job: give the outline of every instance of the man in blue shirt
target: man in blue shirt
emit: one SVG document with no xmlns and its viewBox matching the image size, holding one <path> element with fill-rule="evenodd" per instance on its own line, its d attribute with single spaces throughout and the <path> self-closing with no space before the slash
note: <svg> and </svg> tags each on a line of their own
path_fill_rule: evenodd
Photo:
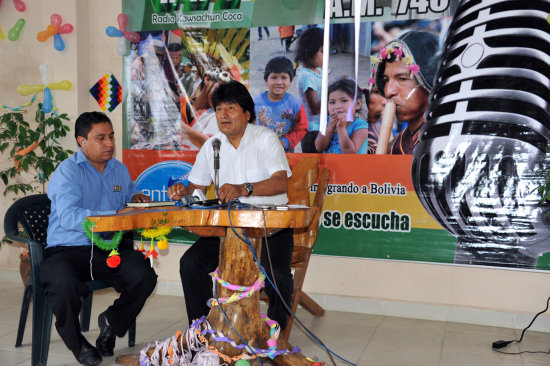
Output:
<svg viewBox="0 0 550 366">
<path fill-rule="evenodd" d="M 143 202 L 151 200 L 139 191 L 131 178 L 125 165 L 113 158 L 115 148 L 114 133 L 110 119 L 101 112 L 86 112 L 79 116 L 75 124 L 75 137 L 80 148 L 75 154 L 60 164 L 50 180 L 47 193 L 51 201 L 51 211 L 44 260 L 41 267 L 41 279 L 47 299 L 56 317 L 56 327 L 62 339 L 82 365 L 96 366 L 102 362 L 102 356 L 112 356 L 116 337 L 124 335 L 156 285 L 157 276 L 142 254 L 134 249 L 131 232 L 124 236 L 118 248 L 121 260 L 116 268 L 109 268 L 106 263 L 109 253 L 91 245 L 82 225 L 87 216 L 113 214 L 123 209 L 126 202 Z M 122 295 L 98 317 L 100 333 L 94 348 L 82 335 L 78 318 L 81 307 L 81 298 L 90 292 L 84 282 L 92 279 L 100 279 L 113 286 Z"/>
</svg>

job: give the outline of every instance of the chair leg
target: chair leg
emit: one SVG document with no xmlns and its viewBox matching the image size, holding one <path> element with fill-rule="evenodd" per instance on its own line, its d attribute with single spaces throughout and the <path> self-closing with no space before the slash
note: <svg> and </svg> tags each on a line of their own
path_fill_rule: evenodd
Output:
<svg viewBox="0 0 550 366">
<path fill-rule="evenodd" d="M 42 366 L 47 364 L 51 332 L 52 318 L 52 311 L 50 306 L 47 302 L 41 289 L 34 292 L 33 307 L 32 355 L 32 366 Z"/>
<path fill-rule="evenodd" d="M 323 316 L 325 314 L 325 310 L 314 300 L 304 292 L 302 291 L 301 290 L 300 297 L 300 302 L 299 300 L 300 305 L 313 315 L 317 317 Z"/>
<path fill-rule="evenodd" d="M 134 319 L 128 331 L 128 345 L 129 347 L 133 347 L 135 346 L 136 328 L 136 320 Z"/>
<path fill-rule="evenodd" d="M 91 316 L 91 311 L 93 296 L 93 291 L 90 291 L 87 296 L 83 297 L 82 300 L 82 305 L 80 313 L 80 323 L 81 331 L 86 333 L 89 329 Z"/>
<path fill-rule="evenodd" d="M 32 280 L 29 276 L 24 292 L 21 309 L 19 325 L 16 340 L 15 347 L 19 347 L 21 346 L 27 319 L 33 288 L 32 287 Z"/>
<path fill-rule="evenodd" d="M 52 317 L 53 317 L 51 308 L 46 299 L 43 288 L 40 281 L 40 264 L 42 261 L 43 248 L 41 243 L 37 242 L 29 242 L 29 250 L 31 265 L 31 275 L 33 287 L 33 313 L 32 336 L 32 349 L 31 354 L 32 366 L 45 366 L 47 363 L 51 333 Z"/>
</svg>

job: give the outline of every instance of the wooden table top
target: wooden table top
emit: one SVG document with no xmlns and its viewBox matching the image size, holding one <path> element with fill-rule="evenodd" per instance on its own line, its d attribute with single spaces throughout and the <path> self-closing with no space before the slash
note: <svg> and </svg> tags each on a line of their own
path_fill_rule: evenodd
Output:
<svg viewBox="0 0 550 366">
<path fill-rule="evenodd" d="M 191 227 L 217 227 L 224 228 L 228 227 L 255 228 L 259 229 L 268 228 L 298 228 L 308 226 L 315 212 L 315 207 L 291 207 L 286 210 L 246 208 L 231 208 L 229 216 L 227 208 L 203 208 L 173 207 L 166 207 L 141 209 L 110 215 L 91 216 L 87 219 L 95 223 L 94 232 L 126 230 L 132 230 L 140 228 L 148 228 L 164 226 Z"/>
</svg>

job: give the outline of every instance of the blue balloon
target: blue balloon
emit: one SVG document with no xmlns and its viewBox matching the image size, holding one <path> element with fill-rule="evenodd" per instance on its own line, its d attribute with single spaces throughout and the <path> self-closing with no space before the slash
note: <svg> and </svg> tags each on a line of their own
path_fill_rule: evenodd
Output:
<svg viewBox="0 0 550 366">
<path fill-rule="evenodd" d="M 53 109 L 52 99 L 52 95 L 50 89 L 47 87 L 46 86 L 43 92 L 44 96 L 42 106 L 42 111 L 45 113 L 50 113 Z"/>
<path fill-rule="evenodd" d="M 65 47 L 65 46 L 64 42 L 59 34 L 55 34 L 54 37 L 54 46 L 57 51 L 63 51 Z"/>
<path fill-rule="evenodd" d="M 113 26 L 108 26 L 106 29 L 106 34 L 111 37 L 121 37 L 125 34 L 123 32 Z"/>
</svg>

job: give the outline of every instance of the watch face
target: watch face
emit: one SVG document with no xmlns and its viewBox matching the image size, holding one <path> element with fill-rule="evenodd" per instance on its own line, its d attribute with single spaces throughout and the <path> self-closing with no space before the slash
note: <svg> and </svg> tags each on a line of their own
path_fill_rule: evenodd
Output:
<svg viewBox="0 0 550 366">
<path fill-rule="evenodd" d="M 254 189 L 254 188 L 253 184 L 249 183 L 245 183 L 244 186 L 245 190 L 249 191 L 248 192 L 248 195 L 251 195 Z"/>
</svg>

